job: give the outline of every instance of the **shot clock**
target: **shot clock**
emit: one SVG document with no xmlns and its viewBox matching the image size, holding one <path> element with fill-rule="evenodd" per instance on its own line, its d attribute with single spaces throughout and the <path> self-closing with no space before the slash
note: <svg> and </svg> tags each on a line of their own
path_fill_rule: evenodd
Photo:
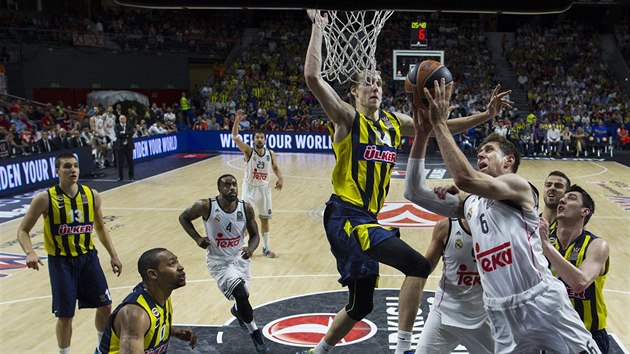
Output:
<svg viewBox="0 0 630 354">
<path fill-rule="evenodd" d="M 418 49 L 419 48 L 427 48 L 428 42 L 428 35 L 427 22 L 421 20 L 411 21 L 410 30 L 410 47 Z"/>
</svg>

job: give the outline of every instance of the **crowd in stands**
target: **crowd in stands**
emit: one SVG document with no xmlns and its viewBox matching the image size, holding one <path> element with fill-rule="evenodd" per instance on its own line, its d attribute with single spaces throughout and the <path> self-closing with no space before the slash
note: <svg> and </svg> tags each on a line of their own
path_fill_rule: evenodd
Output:
<svg viewBox="0 0 630 354">
<path fill-rule="evenodd" d="M 0 105 L 0 132 L 10 144 L 14 155 L 47 151 L 49 145 L 60 148 L 90 144 L 94 148 L 97 167 L 112 164 L 113 126 L 123 112 L 135 124 L 137 137 L 172 132 L 178 129 L 207 130 L 230 130 L 237 109 L 243 109 L 248 117 L 240 122 L 242 130 L 325 132 L 327 120 L 302 78 L 304 58 L 310 29 L 304 16 L 280 16 L 261 21 L 257 39 L 243 49 L 221 70 L 215 70 L 205 84 L 188 93 L 184 92 L 178 102 L 152 104 L 141 118 L 136 111 L 121 112 L 119 107 L 95 107 L 88 105 L 67 108 L 60 102 L 56 105 L 40 106 L 21 101 L 5 102 Z M 615 85 L 598 50 L 592 28 L 585 24 L 562 22 L 549 27 L 528 22 L 517 29 L 513 50 L 506 54 L 520 85 L 527 90 L 531 112 L 505 111 L 493 121 L 458 136 L 463 151 L 472 152 L 480 139 L 492 132 L 499 132 L 515 142 L 524 156 L 580 156 L 607 153 L 630 145 L 627 131 L 630 127 L 629 96 Z M 99 31 L 120 35 L 124 47 L 154 50 L 159 35 L 180 37 L 186 43 L 194 36 L 208 37 L 217 42 L 238 40 L 238 23 L 202 21 L 189 13 L 171 13 L 167 16 L 157 11 L 125 10 L 122 16 L 105 12 L 93 21 L 72 18 L 32 19 L 16 14 L 0 18 L 0 26 Z M 443 49 L 456 83 L 453 116 L 465 116 L 483 111 L 489 95 L 497 82 L 497 74 L 485 33 L 485 25 L 476 17 L 464 20 L 433 13 L 431 17 L 432 30 L 428 49 Z M 377 55 L 384 82 L 383 107 L 391 111 L 412 112 L 401 81 L 392 81 L 392 50 L 409 47 L 408 24 L 415 14 L 395 13 L 388 22 L 379 38 Z M 351 100 L 343 86 L 335 85 L 344 98 Z M 156 40 L 147 40 L 147 36 L 154 36 Z"/>
<path fill-rule="evenodd" d="M 27 100 L 13 100 L 0 102 L 0 141 L 4 141 L 8 144 L 6 153 L 10 157 L 51 152 L 85 146 L 91 147 L 97 168 L 115 165 L 113 146 L 117 138 L 114 129 L 120 115 L 125 114 L 128 118 L 129 123 L 135 126 L 135 137 L 140 137 L 177 132 L 177 127 L 171 109 L 164 104 L 159 108 L 146 112 L 144 117 L 139 117 L 136 107 L 131 106 L 123 113 L 120 103 L 114 107 L 88 106 L 81 104 L 76 107 L 65 106 L 61 101 L 56 106 L 51 104 L 45 105 L 35 104 Z"/>
<path fill-rule="evenodd" d="M 167 11 L 146 11 L 125 7 L 110 7 L 96 12 L 92 19 L 72 16 L 53 16 L 43 13 L 34 14 L 25 12 L 0 12 L 0 39 L 12 40 L 16 43 L 41 43 L 73 46 L 76 34 L 102 36 L 102 40 L 92 42 L 109 49 L 128 51 L 156 51 L 196 53 L 215 53 L 224 56 L 238 43 L 242 35 L 243 22 L 242 17 L 227 17 L 220 12 L 203 11 L 189 12 Z"/>
<path fill-rule="evenodd" d="M 508 53 L 509 61 L 517 75 L 526 78 L 528 99 L 531 112 L 526 118 L 525 124 L 529 124 L 534 146 L 531 153 L 539 153 L 550 154 L 549 142 L 558 146 L 556 153 L 571 153 L 576 155 L 592 153 L 612 152 L 608 145 L 624 145 L 623 132 L 628 126 L 630 119 L 630 96 L 611 76 L 597 43 L 597 31 L 587 23 L 578 23 L 567 20 L 547 26 L 535 23 L 527 23 L 517 29 L 513 52 Z M 515 127 L 514 139 L 522 139 L 522 121 L 519 128 Z M 554 127 L 553 140 L 543 131 L 550 131 Z M 562 137 L 557 139 L 555 130 L 560 130 Z M 541 145 L 548 146 L 544 150 L 536 148 Z"/>
</svg>

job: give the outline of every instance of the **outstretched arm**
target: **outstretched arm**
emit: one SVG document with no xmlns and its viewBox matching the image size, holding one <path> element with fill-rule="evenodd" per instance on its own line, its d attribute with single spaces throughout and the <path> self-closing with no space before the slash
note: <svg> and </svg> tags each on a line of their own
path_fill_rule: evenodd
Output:
<svg viewBox="0 0 630 354">
<path fill-rule="evenodd" d="M 247 159 L 251 155 L 252 149 L 249 145 L 245 144 L 238 134 L 240 121 L 245 117 L 243 110 L 239 108 L 235 115 L 235 119 L 234 123 L 232 127 L 232 138 L 239 149 L 244 153 Z"/>
<path fill-rule="evenodd" d="M 307 13 L 312 22 L 312 29 L 311 36 L 306 56 L 304 70 L 304 76 L 308 87 L 315 96 L 328 116 L 335 126 L 336 134 L 340 134 L 341 137 L 345 137 L 350 129 L 355 112 L 354 108 L 349 104 L 343 101 L 330 85 L 321 77 L 322 59 L 322 48 L 323 31 L 316 22 L 316 16 L 321 16 L 321 20 L 326 24 L 328 21 L 328 14 L 319 15 L 319 10 L 307 10 Z"/>
<path fill-rule="evenodd" d="M 414 109 L 415 135 L 407 165 L 404 193 L 405 198 L 417 205 L 441 215 L 452 217 L 459 217 L 461 213 L 460 196 L 447 193 L 444 199 L 438 197 L 426 184 L 424 163 L 429 135 L 432 129 L 427 116 L 428 112 L 418 109 Z"/>
<path fill-rule="evenodd" d="M 191 206 L 187 208 L 180 214 L 179 219 L 180 224 L 186 232 L 196 243 L 200 247 L 204 249 L 208 248 L 210 245 L 210 241 L 206 237 L 202 237 L 197 231 L 191 221 L 201 217 L 209 215 L 209 203 L 208 199 L 202 199 L 197 201 Z"/>
<path fill-rule="evenodd" d="M 529 183 L 524 178 L 512 173 L 505 174 L 495 177 L 475 170 L 468 161 L 466 157 L 459 148 L 446 124 L 450 111 L 450 97 L 453 86 L 447 87 L 443 79 L 441 83 L 436 83 L 435 97 L 431 96 L 430 92 L 425 89 L 425 94 L 430 102 L 430 118 L 435 132 L 442 156 L 450 172 L 453 176 L 455 183 L 461 190 L 487 198 L 499 200 L 512 200 L 522 207 L 531 209 L 535 206 Z M 513 159 L 513 156 L 508 156 L 503 159 Z"/>
<path fill-rule="evenodd" d="M 486 111 L 466 117 L 450 119 L 446 122 L 449 130 L 452 134 L 456 134 L 467 131 L 469 129 L 485 122 L 488 120 L 493 118 L 498 115 L 504 106 L 511 108 L 514 103 L 506 98 L 511 92 L 511 90 L 500 92 L 500 83 L 494 89 Z M 401 122 L 401 131 L 403 135 L 414 136 L 414 118 L 410 117 L 404 114 L 398 113 L 397 116 Z M 453 88 L 452 83 L 446 86 Z"/>
</svg>

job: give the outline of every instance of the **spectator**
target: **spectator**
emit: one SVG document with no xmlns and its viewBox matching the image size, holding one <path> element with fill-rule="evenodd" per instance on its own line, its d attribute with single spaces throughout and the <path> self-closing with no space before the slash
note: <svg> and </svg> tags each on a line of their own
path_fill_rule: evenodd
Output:
<svg viewBox="0 0 630 354">
<path fill-rule="evenodd" d="M 160 121 L 156 121 L 149 129 L 148 131 L 149 135 L 158 135 L 167 134 L 167 130 L 163 127 L 163 123 Z"/>
<path fill-rule="evenodd" d="M 221 126 L 217 123 L 215 115 L 210 118 L 210 122 L 208 124 L 208 130 L 220 130 L 221 128 Z"/>
<path fill-rule="evenodd" d="M 58 150 L 57 146 L 54 143 L 49 137 L 49 133 L 48 131 L 44 131 L 43 130 L 41 139 L 37 141 L 37 145 L 39 153 L 49 153 Z"/>
<path fill-rule="evenodd" d="M 625 150 L 629 142 L 630 144 L 630 138 L 628 134 L 628 131 L 623 124 L 617 130 L 617 140 L 619 145 L 622 150 Z"/>
<path fill-rule="evenodd" d="M 199 115 L 197 118 L 197 120 L 193 125 L 192 129 L 195 130 L 208 130 L 208 125 L 205 119 L 205 114 L 203 115 Z"/>
<path fill-rule="evenodd" d="M 555 123 L 552 123 L 550 127 L 547 131 L 547 142 L 546 146 L 548 155 L 551 155 L 553 150 L 555 150 L 557 156 L 560 156 L 560 152 L 562 149 L 563 143 L 560 132 L 557 128 Z"/>
<path fill-rule="evenodd" d="M 53 138 L 53 142 L 58 148 L 60 150 L 68 149 L 72 147 L 72 145 L 67 134 L 67 133 L 66 129 L 62 128 L 60 128 L 57 135 Z"/>
</svg>

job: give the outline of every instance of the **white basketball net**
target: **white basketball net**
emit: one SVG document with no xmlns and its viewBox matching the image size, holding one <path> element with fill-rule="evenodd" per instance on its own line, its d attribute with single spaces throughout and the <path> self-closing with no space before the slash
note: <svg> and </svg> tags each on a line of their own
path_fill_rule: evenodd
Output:
<svg viewBox="0 0 630 354">
<path fill-rule="evenodd" d="M 380 73 L 376 70 L 376 59 L 377 39 L 387 19 L 392 15 L 394 11 L 358 11 L 348 12 L 328 10 L 328 24 L 324 23 L 322 16 L 318 10 L 314 20 L 323 32 L 326 49 L 326 57 L 323 63 L 322 77 L 330 81 L 337 80 L 342 84 L 354 80 L 355 73 L 363 73 L 365 79 L 370 79 Z"/>
</svg>

